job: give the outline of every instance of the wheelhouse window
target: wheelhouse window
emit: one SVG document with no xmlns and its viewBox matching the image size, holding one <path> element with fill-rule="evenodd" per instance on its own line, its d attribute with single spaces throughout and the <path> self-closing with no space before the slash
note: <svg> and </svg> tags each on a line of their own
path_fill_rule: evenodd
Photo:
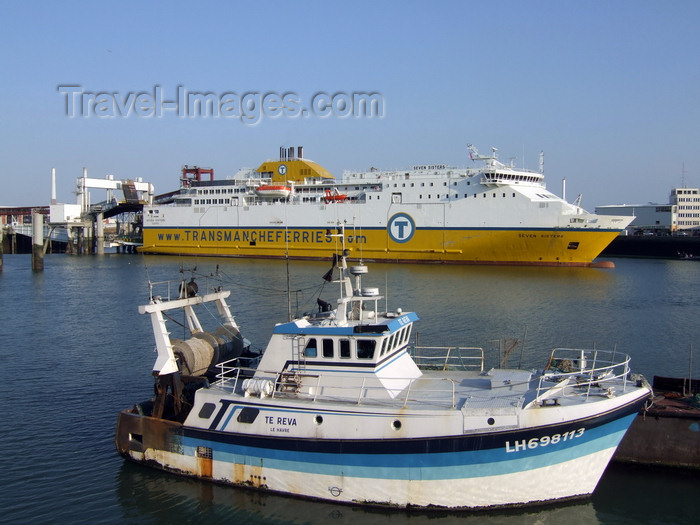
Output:
<svg viewBox="0 0 700 525">
<path fill-rule="evenodd" d="M 347 339 L 342 339 L 339 341 L 340 345 L 340 358 L 347 359 L 351 358 L 350 347 L 350 341 Z"/>
<path fill-rule="evenodd" d="M 324 338 L 322 345 L 322 356 L 325 358 L 334 358 L 334 344 L 333 339 Z"/>
<path fill-rule="evenodd" d="M 382 347 L 380 352 L 380 356 L 382 356 L 386 353 L 388 346 L 389 338 L 384 338 L 383 340 Z"/>
<path fill-rule="evenodd" d="M 358 339 L 356 342 L 356 350 L 358 359 L 373 359 L 376 345 L 376 340 L 372 339 Z"/>
<path fill-rule="evenodd" d="M 304 356 L 307 357 L 317 357 L 317 343 L 315 338 L 310 338 L 312 339 L 309 339 L 304 350 Z"/>
</svg>

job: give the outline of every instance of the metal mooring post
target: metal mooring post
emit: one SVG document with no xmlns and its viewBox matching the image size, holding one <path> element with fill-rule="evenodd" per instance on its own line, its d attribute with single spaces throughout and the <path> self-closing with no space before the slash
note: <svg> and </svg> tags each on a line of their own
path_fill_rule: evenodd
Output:
<svg viewBox="0 0 700 525">
<path fill-rule="evenodd" d="M 43 215 L 35 211 L 32 214 L 32 224 L 33 228 L 32 243 L 32 271 L 44 271 L 43 250 Z"/>
</svg>

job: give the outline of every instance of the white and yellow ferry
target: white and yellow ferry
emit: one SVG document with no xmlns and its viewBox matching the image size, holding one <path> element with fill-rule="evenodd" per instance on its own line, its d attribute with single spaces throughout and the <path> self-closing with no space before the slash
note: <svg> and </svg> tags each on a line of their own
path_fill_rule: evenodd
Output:
<svg viewBox="0 0 700 525">
<path fill-rule="evenodd" d="M 214 180 L 212 169 L 184 168 L 180 192 L 167 202 L 143 208 L 143 253 L 310 259 L 325 258 L 337 225 L 342 223 L 351 257 L 377 261 L 588 266 L 634 217 L 595 215 L 547 191 L 542 173 L 503 165 L 494 155 L 482 156 L 470 145 L 471 159 L 482 164 L 479 168 L 457 168 L 444 165 L 423 165 L 404 170 L 347 172 L 338 180 L 320 165 L 304 157 L 301 148 L 280 148 L 280 159 L 266 161 L 254 170 L 242 170 L 231 179 Z"/>
</svg>

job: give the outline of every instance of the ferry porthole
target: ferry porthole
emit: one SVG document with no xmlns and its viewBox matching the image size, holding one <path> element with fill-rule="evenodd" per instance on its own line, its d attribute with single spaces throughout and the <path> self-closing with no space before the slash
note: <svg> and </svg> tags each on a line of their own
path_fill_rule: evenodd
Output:
<svg viewBox="0 0 700 525">
<path fill-rule="evenodd" d="M 492 426 L 493 425 L 495 424 L 495 419 L 491 417 L 487 420 L 488 425 Z"/>
<path fill-rule="evenodd" d="M 401 422 L 398 420 L 394 420 L 392 424 L 392 426 L 394 429 L 395 430 L 400 430 L 402 426 Z"/>
<path fill-rule="evenodd" d="M 323 422 L 323 417 L 319 415 L 316 415 L 314 419 L 314 420 L 317 425 L 321 425 Z"/>
</svg>

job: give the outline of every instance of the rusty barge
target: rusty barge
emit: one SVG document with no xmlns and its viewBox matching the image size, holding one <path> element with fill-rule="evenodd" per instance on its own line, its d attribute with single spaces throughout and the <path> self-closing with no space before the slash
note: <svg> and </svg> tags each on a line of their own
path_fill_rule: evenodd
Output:
<svg viewBox="0 0 700 525">
<path fill-rule="evenodd" d="M 700 469 L 700 380 L 679 379 L 654 376 L 653 383 L 654 398 L 651 404 L 645 407 L 635 419 L 619 446 L 614 457 L 617 462 L 654 466 Z"/>
</svg>

